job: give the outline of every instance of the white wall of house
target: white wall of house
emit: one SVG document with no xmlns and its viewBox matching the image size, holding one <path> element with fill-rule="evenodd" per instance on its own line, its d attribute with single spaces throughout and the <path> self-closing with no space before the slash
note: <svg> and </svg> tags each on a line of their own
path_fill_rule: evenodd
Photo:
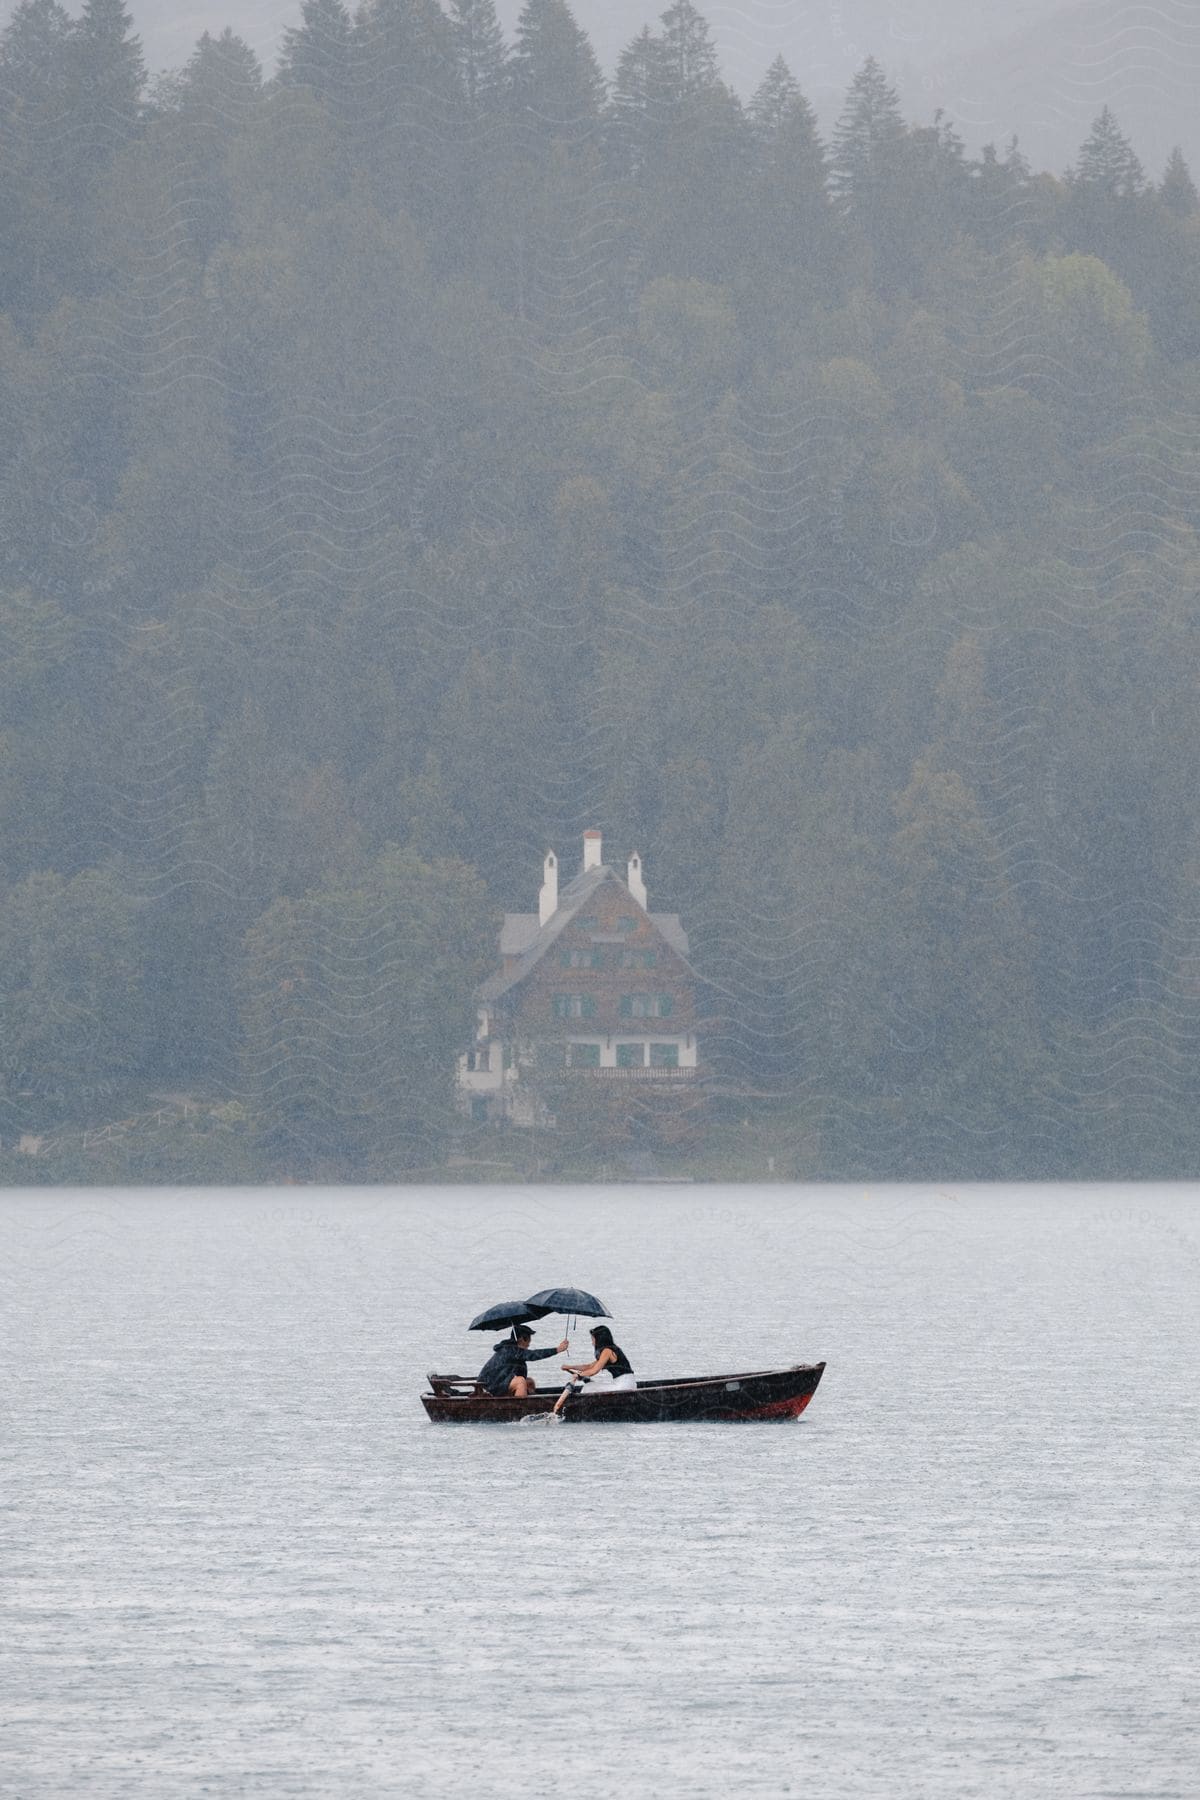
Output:
<svg viewBox="0 0 1200 1800">
<path fill-rule="evenodd" d="M 683 1068 L 697 1068 L 697 1045 L 695 1037 L 655 1032 L 647 1036 L 622 1033 L 612 1037 L 572 1035 L 570 1044 L 587 1044 L 600 1046 L 600 1068 L 618 1067 L 618 1046 L 634 1044 L 642 1049 L 642 1065 L 650 1065 L 650 1044 L 675 1044 L 678 1054 L 678 1067 Z"/>
</svg>

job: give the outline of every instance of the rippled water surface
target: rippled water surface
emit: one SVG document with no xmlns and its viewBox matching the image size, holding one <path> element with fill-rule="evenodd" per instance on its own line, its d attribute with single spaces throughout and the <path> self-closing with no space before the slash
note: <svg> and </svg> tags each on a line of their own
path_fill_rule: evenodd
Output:
<svg viewBox="0 0 1200 1800">
<path fill-rule="evenodd" d="M 812 1190 L 778 1188 L 27 1194 L 0 1195 L 4 1258 L 0 1469 L 0 1789 L 33 1800 L 59 1795 L 464 1796 L 814 1795 L 817 1800 L 1200 1795 L 1197 1370 L 1200 1365 L 1200 1214 L 1189 1190 Z M 425 1369 L 475 1369 L 492 1343 L 461 1329 L 481 1306 L 566 1281 L 598 1291 L 639 1374 L 702 1373 L 826 1358 L 826 1378 L 803 1420 L 780 1426 L 430 1427 L 417 1401 Z"/>
</svg>

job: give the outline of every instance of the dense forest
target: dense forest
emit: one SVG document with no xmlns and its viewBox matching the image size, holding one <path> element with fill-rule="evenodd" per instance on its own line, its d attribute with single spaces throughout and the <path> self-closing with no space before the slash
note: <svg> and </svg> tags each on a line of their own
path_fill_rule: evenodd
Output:
<svg viewBox="0 0 1200 1800">
<path fill-rule="evenodd" d="M 865 62 L 825 143 L 796 73 L 777 60 L 747 101 L 725 85 L 702 14 L 681 0 L 627 47 L 609 84 L 565 0 L 529 0 L 509 44 L 488 0 L 306 0 L 270 80 L 234 32 L 202 39 L 184 70 L 151 81 L 123 0 L 21 0 L 0 46 L 0 1137 L 103 1117 L 134 1087 L 221 1099 L 275 1166 L 396 1172 L 437 1161 L 451 1117 L 451 1075 L 502 908 L 530 908 L 548 844 L 569 859 L 585 825 L 603 828 L 610 857 L 641 850 L 654 906 L 682 913 L 704 988 L 713 1117 L 763 1122 L 806 1174 L 940 1177 L 1189 1173 L 1200 1159 L 1200 550 L 1200 203 L 1182 156 L 1148 173 L 1106 107 L 1067 174 L 1035 173 L 1014 141 L 968 158 L 950 119 L 907 122 L 877 61 Z"/>
</svg>

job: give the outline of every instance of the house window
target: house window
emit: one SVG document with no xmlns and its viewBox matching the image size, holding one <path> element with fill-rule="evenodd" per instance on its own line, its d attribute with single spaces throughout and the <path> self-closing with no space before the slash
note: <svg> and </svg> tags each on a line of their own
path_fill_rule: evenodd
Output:
<svg viewBox="0 0 1200 1800">
<path fill-rule="evenodd" d="M 657 1043 L 652 1042 L 649 1047 L 650 1051 L 649 1061 L 651 1067 L 662 1068 L 679 1068 L 679 1044 L 669 1042 Z"/>
<path fill-rule="evenodd" d="M 558 1018 L 589 1018 L 595 1015 L 595 1001 L 591 996 L 576 994 L 556 994 L 553 998 L 553 1006 L 554 1016 Z"/>
<path fill-rule="evenodd" d="M 466 1067 L 469 1072 L 481 1072 L 490 1070 L 490 1048 L 469 1051 L 466 1055 Z"/>
<path fill-rule="evenodd" d="M 618 1042 L 616 1046 L 616 1065 L 621 1068 L 640 1067 L 644 1066 L 645 1054 L 645 1045 L 640 1042 Z"/>
<path fill-rule="evenodd" d="M 620 996 L 619 1008 L 620 1016 L 638 1018 L 653 1018 L 669 1016 L 672 1010 L 672 995 L 635 994 Z"/>
<path fill-rule="evenodd" d="M 568 1047 L 568 1063 L 571 1068 L 600 1068 L 601 1048 L 599 1044 L 571 1042 Z"/>
<path fill-rule="evenodd" d="M 621 952 L 620 961 L 620 967 L 628 969 L 638 968 L 643 969 L 651 969 L 657 966 L 657 951 L 653 949 L 627 948 Z"/>
<path fill-rule="evenodd" d="M 573 969 L 586 968 L 598 969 L 603 967 L 603 954 L 600 948 L 570 948 L 560 951 L 560 966 Z"/>
<path fill-rule="evenodd" d="M 625 915 L 618 918 L 616 925 L 617 930 L 621 932 L 631 932 L 637 929 L 640 920 L 633 916 Z"/>
<path fill-rule="evenodd" d="M 597 915 L 588 915 L 577 918 L 576 923 L 579 928 L 585 931 L 597 931 L 599 928 L 599 921 Z"/>
</svg>

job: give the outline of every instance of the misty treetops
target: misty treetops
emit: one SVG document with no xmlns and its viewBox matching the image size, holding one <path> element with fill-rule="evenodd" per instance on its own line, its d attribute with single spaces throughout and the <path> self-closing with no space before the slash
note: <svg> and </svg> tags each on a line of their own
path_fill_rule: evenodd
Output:
<svg viewBox="0 0 1200 1800">
<path fill-rule="evenodd" d="M 185 69 L 149 79 L 124 0 L 20 0 L 0 45 L 0 1141 L 37 1117 L 99 1117 L 115 1081 L 233 1097 L 282 1169 L 319 1155 L 379 1170 L 431 1160 L 450 1120 L 451 1076 L 502 908 L 526 909 L 544 851 L 599 825 L 616 853 L 643 852 L 654 905 L 682 912 L 705 989 L 714 1109 L 776 1121 L 803 1173 L 1173 1173 L 1197 1154 L 1200 579 L 1200 207 L 1184 157 L 1148 171 L 1106 105 L 1066 175 L 1031 170 L 1013 139 L 969 155 L 951 119 L 907 120 L 880 62 L 866 60 L 828 132 L 782 58 L 745 99 L 725 82 L 703 13 L 680 0 L 627 46 L 609 82 L 566 0 L 528 0 L 509 42 L 489 0 L 303 0 L 271 79 L 233 30 L 202 38 Z"/>
</svg>

